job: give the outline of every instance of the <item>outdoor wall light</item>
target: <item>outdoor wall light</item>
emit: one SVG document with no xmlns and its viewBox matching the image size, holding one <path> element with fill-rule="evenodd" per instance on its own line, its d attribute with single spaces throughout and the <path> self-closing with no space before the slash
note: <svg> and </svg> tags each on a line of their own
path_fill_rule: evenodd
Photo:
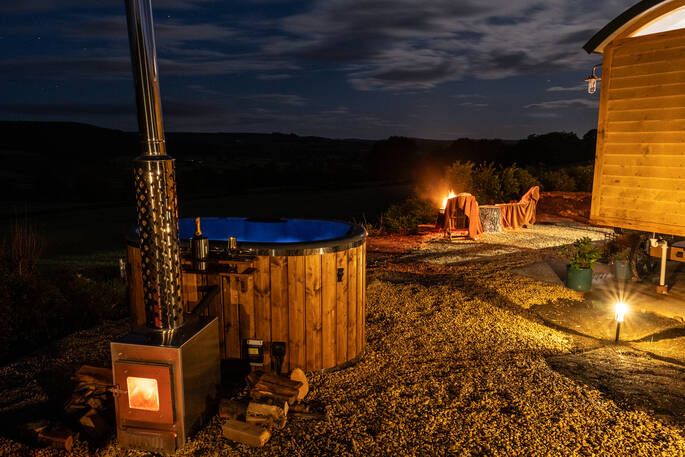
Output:
<svg viewBox="0 0 685 457">
<path fill-rule="evenodd" d="M 593 95 L 596 91 L 598 81 L 601 81 L 601 77 L 597 76 L 596 72 L 597 68 L 601 66 L 603 64 L 600 64 L 593 66 L 591 73 L 585 80 L 588 84 L 588 93 Z"/>
<path fill-rule="evenodd" d="M 624 322 L 625 315 L 628 311 L 628 306 L 623 302 L 617 302 L 615 306 L 615 319 L 617 323 L 616 332 L 615 342 L 619 341 L 621 323 Z"/>
</svg>

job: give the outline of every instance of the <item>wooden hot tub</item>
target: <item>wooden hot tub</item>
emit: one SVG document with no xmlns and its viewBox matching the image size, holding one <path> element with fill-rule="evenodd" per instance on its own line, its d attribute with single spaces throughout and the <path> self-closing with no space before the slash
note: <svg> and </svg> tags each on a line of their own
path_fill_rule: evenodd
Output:
<svg viewBox="0 0 685 457">
<path fill-rule="evenodd" d="M 207 272 L 194 272 L 189 256 L 189 240 L 194 234 L 194 220 L 181 218 L 179 225 L 183 264 L 183 295 L 186 311 L 190 311 L 202 298 L 208 286 L 217 285 L 220 291 L 209 306 L 206 314 L 219 318 L 221 356 L 230 359 L 246 358 L 245 343 L 248 338 L 264 341 L 264 369 L 271 368 L 271 342 L 286 342 L 286 353 L 282 367 L 284 371 L 298 367 L 308 371 L 334 367 L 356 358 L 365 348 L 366 233 L 362 226 L 332 221 L 283 219 L 202 218 L 202 233 L 209 238 L 210 250 Z M 143 301 L 141 260 L 136 233 L 128 237 L 127 251 L 129 295 L 133 325 L 143 325 L 145 316 Z M 227 239 L 232 236 L 237 238 L 238 250 L 227 255 Z"/>
</svg>

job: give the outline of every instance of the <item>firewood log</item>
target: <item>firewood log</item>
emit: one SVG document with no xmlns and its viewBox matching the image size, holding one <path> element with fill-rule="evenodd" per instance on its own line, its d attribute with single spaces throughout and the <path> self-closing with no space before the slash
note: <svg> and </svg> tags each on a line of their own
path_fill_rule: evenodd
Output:
<svg viewBox="0 0 685 457">
<path fill-rule="evenodd" d="M 223 435 L 227 439 L 255 447 L 261 447 L 271 438 L 271 432 L 268 430 L 256 425 L 229 419 L 222 425 Z"/>
<path fill-rule="evenodd" d="M 39 441 L 50 446 L 71 451 L 74 440 L 74 433 L 70 430 L 63 426 L 55 426 L 55 427 L 42 430 L 38 435 Z"/>
<path fill-rule="evenodd" d="M 96 409 L 91 409 L 82 416 L 79 421 L 83 427 L 83 429 L 91 438 L 96 440 L 101 438 L 110 431 L 110 427 L 106 420 L 104 419 Z"/>
<path fill-rule="evenodd" d="M 42 419 L 37 421 L 26 423 L 22 425 L 18 428 L 19 436 L 23 439 L 27 441 L 34 441 L 38 439 L 39 433 L 46 429 L 50 426 L 50 422 L 46 419 Z"/>
<path fill-rule="evenodd" d="M 285 426 L 288 409 L 288 403 L 284 402 L 282 406 L 253 402 L 249 403 L 246 413 L 246 422 L 261 425 L 268 428 L 272 426 L 281 429 Z"/>
<path fill-rule="evenodd" d="M 241 417 L 245 416 L 246 409 L 247 407 L 244 403 L 233 400 L 227 399 L 221 399 L 219 406 L 219 417 L 224 418 L 236 420 Z"/>
<path fill-rule="evenodd" d="M 290 379 L 294 381 L 299 382 L 303 385 L 299 386 L 297 398 L 299 402 L 304 399 L 308 392 L 309 386 L 307 378 L 303 370 L 299 368 L 295 368 L 290 375 Z"/>
<path fill-rule="evenodd" d="M 275 392 L 270 386 L 262 385 L 258 385 L 250 391 L 250 397 L 254 400 L 263 402 L 266 400 L 275 400 L 287 402 L 289 404 L 294 404 L 297 400 L 297 391 L 286 392 L 280 391 Z"/>
</svg>

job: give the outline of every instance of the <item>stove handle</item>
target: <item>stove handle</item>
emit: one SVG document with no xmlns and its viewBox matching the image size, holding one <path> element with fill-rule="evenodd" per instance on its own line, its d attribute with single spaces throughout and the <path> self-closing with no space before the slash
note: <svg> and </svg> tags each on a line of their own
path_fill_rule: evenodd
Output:
<svg viewBox="0 0 685 457">
<path fill-rule="evenodd" d="M 127 394 L 128 392 L 129 391 L 120 389 L 118 383 L 117 385 L 109 386 L 108 389 L 113 395 L 116 398 L 123 394 Z"/>
</svg>

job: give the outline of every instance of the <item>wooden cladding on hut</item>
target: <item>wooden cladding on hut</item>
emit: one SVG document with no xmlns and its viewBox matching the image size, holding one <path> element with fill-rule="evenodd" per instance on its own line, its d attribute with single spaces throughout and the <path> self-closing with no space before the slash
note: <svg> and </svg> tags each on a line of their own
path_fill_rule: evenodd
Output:
<svg viewBox="0 0 685 457">
<path fill-rule="evenodd" d="M 190 262 L 184 262 L 183 285 L 184 306 L 189 313 L 201 299 L 207 286 L 218 285 L 220 292 L 204 313 L 219 318 L 221 354 L 225 358 L 246 358 L 244 342 L 248 339 L 264 340 L 264 369 L 271 369 L 271 342 L 286 342 L 286 352 L 282 367 L 283 372 L 301 368 L 307 371 L 335 367 L 353 359 L 361 353 L 365 346 L 366 260 L 366 244 L 338 252 L 297 256 L 258 256 L 240 261 L 230 260 L 210 260 L 210 267 L 207 273 L 190 272 Z M 128 246 L 129 272 L 129 296 L 134 323 L 141 324 L 144 317 L 138 272 L 140 263 L 139 248 Z"/>
<path fill-rule="evenodd" d="M 605 49 L 598 135 L 598 145 L 593 194 L 591 218 L 595 223 L 685 236 L 685 208 L 683 203 L 685 196 L 685 57 L 685 29 L 661 34 L 622 39 Z"/>
</svg>

